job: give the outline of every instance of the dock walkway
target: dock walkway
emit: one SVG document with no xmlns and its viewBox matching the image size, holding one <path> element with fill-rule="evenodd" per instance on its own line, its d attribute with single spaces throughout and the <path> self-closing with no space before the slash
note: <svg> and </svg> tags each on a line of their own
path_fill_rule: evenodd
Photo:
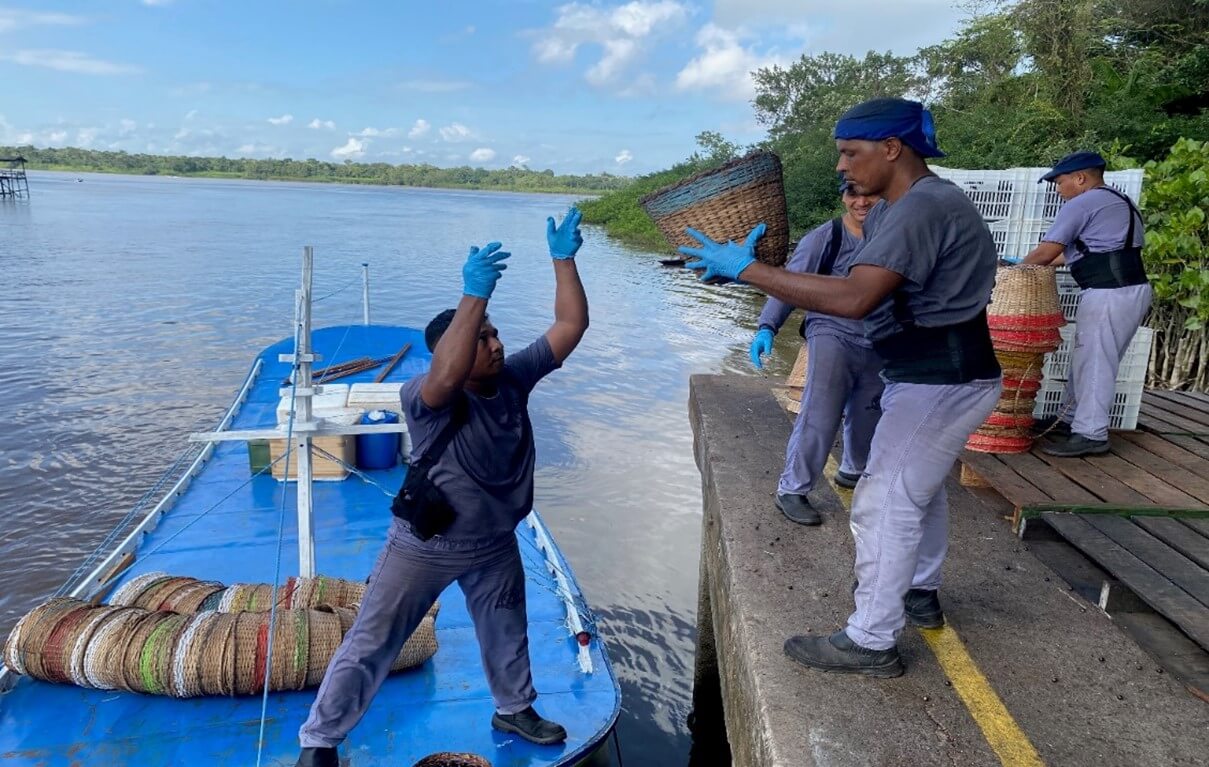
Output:
<svg viewBox="0 0 1209 767">
<path fill-rule="evenodd" d="M 878 680 L 809 671 L 785 658 L 781 645 L 791 633 L 830 632 L 842 626 L 850 612 L 853 552 L 846 516 L 850 495 L 827 484 L 811 495 L 826 520 L 818 529 L 792 525 L 772 506 L 791 424 L 766 379 L 738 376 L 694 376 L 689 405 L 704 499 L 696 704 L 700 710 L 714 680 L 734 765 L 836 766 L 967 765 L 1153 766 L 1201 763 L 1209 745 L 1209 707 L 1157 664 L 1113 619 L 1034 554 L 1042 545 L 1019 540 L 1007 522 L 1015 508 L 991 492 L 962 489 L 955 473 L 950 483 L 951 543 L 942 594 L 949 625 L 939 630 L 906 629 L 899 644 L 909 671 L 900 679 Z M 698 719 L 698 733 L 710 725 Z"/>
</svg>

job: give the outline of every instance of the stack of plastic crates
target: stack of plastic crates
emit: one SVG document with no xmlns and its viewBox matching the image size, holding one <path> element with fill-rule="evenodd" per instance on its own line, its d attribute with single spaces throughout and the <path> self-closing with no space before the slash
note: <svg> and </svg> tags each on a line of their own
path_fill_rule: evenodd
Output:
<svg viewBox="0 0 1209 767">
<path fill-rule="evenodd" d="M 932 171 L 958 185 L 974 203 L 990 230 L 1000 257 L 1012 261 L 1020 261 L 1035 247 L 1052 224 L 1062 202 L 1053 184 L 1040 184 L 1036 182 L 1050 168 L 1020 168 L 1000 170 L 963 170 L 932 166 Z M 1105 181 L 1139 204 L 1143 177 L 1141 169 L 1105 173 Z"/>
<path fill-rule="evenodd" d="M 1050 168 L 1020 168 L 1000 170 L 964 170 L 931 166 L 934 172 L 959 186 L 977 207 L 990 231 L 999 256 L 1009 261 L 1020 261 L 1039 243 L 1052 224 L 1062 203 L 1053 184 L 1036 183 Z M 1063 344 L 1046 358 L 1042 388 L 1037 394 L 1035 417 L 1042 418 L 1061 414 L 1064 389 L 1069 378 L 1075 316 L 1081 291 L 1066 269 L 1058 269 L 1059 300 L 1068 325 L 1062 332 Z M 1114 402 L 1110 410 L 1110 429 L 1135 429 L 1146 377 L 1153 335 L 1149 328 L 1140 328 L 1127 350 L 1117 378 Z M 1139 204 L 1143 179 L 1143 170 L 1106 172 L 1104 180 Z"/>
</svg>

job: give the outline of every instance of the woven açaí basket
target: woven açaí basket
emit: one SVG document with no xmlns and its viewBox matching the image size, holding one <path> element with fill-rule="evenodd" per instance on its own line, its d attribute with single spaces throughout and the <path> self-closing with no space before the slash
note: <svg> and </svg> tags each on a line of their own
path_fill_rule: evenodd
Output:
<svg viewBox="0 0 1209 767">
<path fill-rule="evenodd" d="M 756 248 L 757 259 L 774 266 L 782 266 L 788 257 L 789 233 L 780 159 L 771 152 L 757 151 L 647 195 L 640 200 L 641 205 L 654 221 L 673 248 L 684 245 L 695 247 L 700 243 L 685 234 L 685 227 L 692 227 L 718 242 L 734 241 L 742 242 L 756 225 L 763 222 L 768 228 Z"/>
</svg>

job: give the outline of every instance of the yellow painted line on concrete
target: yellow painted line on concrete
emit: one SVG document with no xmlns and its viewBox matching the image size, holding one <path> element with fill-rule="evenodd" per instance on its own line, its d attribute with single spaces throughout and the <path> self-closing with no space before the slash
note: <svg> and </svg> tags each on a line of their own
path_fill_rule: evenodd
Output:
<svg viewBox="0 0 1209 767">
<path fill-rule="evenodd" d="M 918 629 L 936 657 L 943 671 L 1001 763 L 1005 767 L 1044 767 L 1044 763 L 1036 750 L 972 658 L 956 631 L 948 625 L 938 629 Z M 852 492 L 832 484 L 846 510 L 851 510 Z M 826 471 L 828 478 L 834 478 L 838 466 L 832 456 L 828 456 Z"/>
</svg>

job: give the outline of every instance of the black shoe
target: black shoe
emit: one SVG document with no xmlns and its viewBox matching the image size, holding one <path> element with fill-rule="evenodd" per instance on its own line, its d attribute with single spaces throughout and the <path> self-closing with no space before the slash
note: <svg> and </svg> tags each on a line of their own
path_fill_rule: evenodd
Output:
<svg viewBox="0 0 1209 767">
<path fill-rule="evenodd" d="M 827 672 L 853 673 L 882 678 L 900 677 L 905 670 L 896 647 L 882 651 L 862 647 L 855 644 L 842 629 L 830 636 L 793 636 L 784 643 L 784 652 L 790 658 L 808 667 Z"/>
<path fill-rule="evenodd" d="M 1057 438 L 1069 436 L 1071 433 L 1071 425 L 1067 422 L 1059 420 L 1057 417 L 1048 417 L 1050 418 L 1039 419 L 1035 421 L 1031 431 L 1033 437 L 1038 438 L 1044 435 Z"/>
<path fill-rule="evenodd" d="M 860 473 L 852 474 L 837 470 L 834 480 L 835 484 L 846 489 L 854 489 L 861 477 Z"/>
<path fill-rule="evenodd" d="M 304 747 L 294 767 L 339 767 L 338 750 L 334 747 Z"/>
<path fill-rule="evenodd" d="M 495 729 L 516 734 L 531 742 L 543 745 L 557 744 L 566 740 L 567 734 L 565 728 L 558 724 L 543 718 L 531 706 L 515 714 L 493 714 L 492 725 Z"/>
<path fill-rule="evenodd" d="M 798 524 L 810 526 L 816 526 L 821 524 L 822 520 L 819 512 L 810 505 L 809 501 L 805 495 L 791 494 L 778 494 L 776 500 L 776 507 L 781 510 L 788 519 Z"/>
<path fill-rule="evenodd" d="M 1094 440 L 1073 432 L 1066 439 L 1045 445 L 1041 448 L 1044 453 L 1058 457 L 1076 457 L 1109 453 L 1110 448 L 1107 440 Z"/>
<path fill-rule="evenodd" d="M 904 605 L 907 619 L 913 625 L 920 628 L 939 628 L 944 626 L 945 622 L 943 611 L 940 604 L 937 591 L 912 588 L 906 594 L 904 598 Z"/>
</svg>

